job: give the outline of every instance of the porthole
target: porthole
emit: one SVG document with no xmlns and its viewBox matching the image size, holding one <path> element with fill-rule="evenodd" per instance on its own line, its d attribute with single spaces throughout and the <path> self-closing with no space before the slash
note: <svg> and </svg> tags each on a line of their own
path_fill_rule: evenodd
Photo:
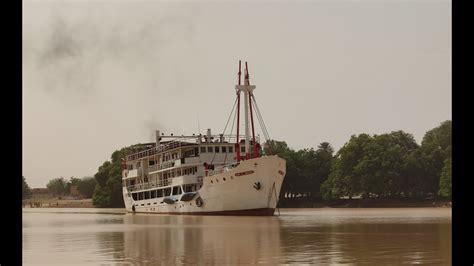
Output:
<svg viewBox="0 0 474 266">
<path fill-rule="evenodd" d="M 224 176 L 223 181 L 226 181 L 226 178 Z"/>
<path fill-rule="evenodd" d="M 232 179 L 233 179 L 233 176 L 229 177 Z"/>
<path fill-rule="evenodd" d="M 216 179 L 216 182 L 218 182 L 218 179 Z"/>
<path fill-rule="evenodd" d="M 213 180 L 211 180 L 211 183 L 213 183 Z"/>
</svg>

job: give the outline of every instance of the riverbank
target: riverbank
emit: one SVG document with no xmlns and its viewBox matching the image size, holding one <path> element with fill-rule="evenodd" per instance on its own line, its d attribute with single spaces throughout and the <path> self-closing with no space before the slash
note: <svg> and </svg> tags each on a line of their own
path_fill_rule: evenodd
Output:
<svg viewBox="0 0 474 266">
<path fill-rule="evenodd" d="M 290 199 L 281 199 L 278 204 L 278 208 L 389 208 L 412 207 L 452 207 L 452 202 L 448 200 L 438 199 L 342 199 L 330 201 L 310 200 L 303 198 L 294 198 Z"/>
<path fill-rule="evenodd" d="M 351 199 L 343 199 L 331 201 L 313 201 L 306 199 L 296 198 L 291 199 L 280 199 L 278 206 L 280 208 L 383 208 L 418 207 L 452 207 L 452 202 L 447 200 L 433 199 Z M 93 208 L 92 199 L 73 200 L 59 199 L 52 198 L 54 199 L 46 199 L 24 200 L 23 205 L 24 208 L 86 208 Z"/>
<path fill-rule="evenodd" d="M 55 208 L 93 208 L 92 199 L 84 199 L 76 200 L 60 199 L 53 198 L 49 199 L 31 199 L 23 200 L 23 208 L 50 208 L 48 207 Z"/>
</svg>

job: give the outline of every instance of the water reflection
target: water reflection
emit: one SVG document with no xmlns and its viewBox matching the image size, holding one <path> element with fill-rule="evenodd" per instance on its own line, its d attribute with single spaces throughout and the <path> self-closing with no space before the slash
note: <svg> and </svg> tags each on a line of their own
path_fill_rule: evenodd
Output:
<svg viewBox="0 0 474 266">
<path fill-rule="evenodd" d="M 57 265 L 84 264 L 94 265 L 115 263 L 124 264 L 254 264 L 258 263 L 275 264 L 394 264 L 414 263 L 450 265 L 451 261 L 451 209 L 417 209 L 338 209 L 282 210 L 280 217 L 171 216 L 167 215 L 124 214 L 123 211 L 86 209 L 82 210 L 23 210 L 23 264 Z"/>
<path fill-rule="evenodd" d="M 132 262 L 149 262 L 197 264 L 196 263 L 224 264 L 269 263 L 278 263 L 278 258 L 280 254 L 280 220 L 276 217 L 230 217 L 208 216 L 172 216 L 150 215 L 130 215 L 124 217 L 125 224 L 132 226 L 135 230 L 125 232 L 125 257 Z"/>
<path fill-rule="evenodd" d="M 450 264 L 451 258 L 451 225 L 447 223 L 435 224 L 387 223 L 381 224 L 359 223 L 342 223 L 340 224 L 329 224 L 296 228 L 289 226 L 283 226 L 281 236 L 284 247 L 283 253 L 288 256 L 282 263 L 334 263 L 338 264 L 355 263 L 385 264 L 392 263 Z"/>
</svg>

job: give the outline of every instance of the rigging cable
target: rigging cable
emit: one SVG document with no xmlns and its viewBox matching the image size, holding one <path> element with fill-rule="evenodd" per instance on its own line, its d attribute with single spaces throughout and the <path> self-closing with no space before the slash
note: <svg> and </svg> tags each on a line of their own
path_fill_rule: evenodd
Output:
<svg viewBox="0 0 474 266">
<path fill-rule="evenodd" d="M 228 125 L 231 117 L 232 117 L 232 114 L 235 108 L 237 101 L 237 97 L 236 99 L 233 106 L 228 118 L 227 122 L 223 131 L 222 135 L 224 135 Z M 214 151 L 214 155 L 211 161 L 211 165 L 212 164 L 215 158 L 215 154 L 216 154 Z M 227 153 L 226 154 L 227 156 Z"/>
<path fill-rule="evenodd" d="M 225 132 L 231 117 L 234 110 L 237 102 L 237 97 L 234 103 L 233 107 L 229 115 L 227 122 L 223 131 L 223 134 L 225 134 Z"/>
<path fill-rule="evenodd" d="M 262 132 L 263 132 L 265 138 L 271 139 L 266 128 L 266 126 L 264 122 L 263 118 L 259 109 L 256 101 L 255 96 L 252 96 L 256 112 L 259 119 L 259 123 L 261 123 Z"/>
<path fill-rule="evenodd" d="M 231 134 L 232 134 L 236 119 L 237 112 L 234 112 L 234 116 L 233 121 L 229 135 L 229 140 L 230 144 L 232 142 L 231 139 Z M 225 165 L 227 157 L 227 152 L 225 155 L 224 162 Z M 225 132 L 222 133 L 225 134 Z"/>
<path fill-rule="evenodd" d="M 272 155 L 273 151 L 272 146 L 270 141 L 271 141 L 270 137 L 265 125 L 263 118 L 259 109 L 256 101 L 255 96 L 251 97 L 253 98 L 254 106 L 260 126 L 262 130 L 263 135 L 266 140 L 267 145 L 270 152 Z"/>
</svg>

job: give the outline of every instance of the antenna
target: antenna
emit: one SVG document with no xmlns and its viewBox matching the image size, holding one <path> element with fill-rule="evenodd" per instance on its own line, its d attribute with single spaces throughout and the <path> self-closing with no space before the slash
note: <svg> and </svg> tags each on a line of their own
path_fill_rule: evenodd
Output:
<svg viewBox="0 0 474 266">
<path fill-rule="evenodd" d="M 238 80 L 238 85 L 241 85 L 241 60 L 239 60 L 239 65 Z"/>
<path fill-rule="evenodd" d="M 201 134 L 200 129 L 199 117 L 199 113 L 197 111 L 197 115 L 198 129 L 198 133 Z"/>
<path fill-rule="evenodd" d="M 244 85 L 250 85 L 249 80 L 249 76 L 248 65 L 246 61 L 245 64 L 245 80 L 246 84 Z"/>
</svg>

